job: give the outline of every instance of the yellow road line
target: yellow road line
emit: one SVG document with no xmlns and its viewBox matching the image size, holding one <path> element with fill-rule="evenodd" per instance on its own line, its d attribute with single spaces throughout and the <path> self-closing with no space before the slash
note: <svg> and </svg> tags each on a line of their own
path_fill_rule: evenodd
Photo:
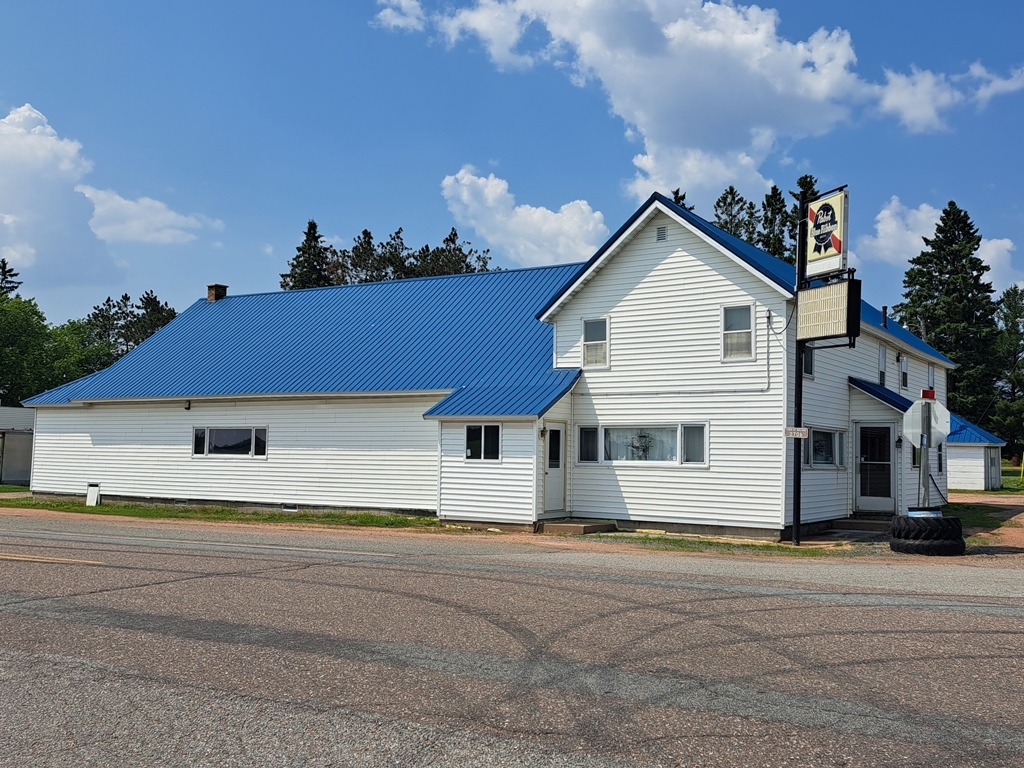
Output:
<svg viewBox="0 0 1024 768">
<path fill-rule="evenodd" d="M 46 563 L 69 563 L 82 564 L 103 565 L 104 563 L 100 561 L 94 561 L 38 556 L 34 556 L 6 553 L 0 553 L 0 560 L 9 560 L 33 562 Z"/>
</svg>

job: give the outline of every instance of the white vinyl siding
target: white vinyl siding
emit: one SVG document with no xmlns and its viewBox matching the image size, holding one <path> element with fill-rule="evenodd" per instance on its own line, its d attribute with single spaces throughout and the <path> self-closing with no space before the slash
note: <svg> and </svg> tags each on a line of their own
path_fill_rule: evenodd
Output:
<svg viewBox="0 0 1024 768">
<path fill-rule="evenodd" d="M 501 424 L 500 461 L 466 461 L 465 456 L 466 424 L 444 422 L 441 426 L 441 508 L 438 516 L 443 520 L 466 520 L 505 523 L 528 524 L 534 522 L 536 515 L 535 473 L 537 453 L 540 449 L 535 422 L 514 422 Z"/>
<path fill-rule="evenodd" d="M 98 405 L 87 408 L 38 408 L 33 491 L 84 494 L 88 483 L 100 483 L 103 495 L 359 508 L 434 510 L 436 506 L 437 458 L 437 426 L 421 417 L 438 399 L 417 397 L 205 403 L 193 399 L 190 411 L 178 404 Z M 270 442 L 267 457 L 193 457 L 193 427 L 200 425 L 249 425 L 267 426 Z"/>
<path fill-rule="evenodd" d="M 665 522 L 781 528 L 783 503 L 785 391 L 784 330 L 787 308 L 784 298 L 764 281 L 670 218 L 659 214 L 647 224 L 650 236 L 639 235 L 626 245 L 555 316 L 558 365 L 572 367 L 581 357 L 579 326 L 583 319 L 608 316 L 614 340 L 614 363 L 608 370 L 585 370 L 573 394 L 572 457 L 568 504 L 574 515 Z M 698 471 L 684 462 L 579 462 L 579 426 L 681 425 L 708 425 L 707 467 Z M 750 306 L 754 358 L 722 363 L 722 307 Z M 657 243 L 653 227 L 666 226 L 667 240 Z M 599 436 L 599 457 L 604 448 Z"/>
</svg>

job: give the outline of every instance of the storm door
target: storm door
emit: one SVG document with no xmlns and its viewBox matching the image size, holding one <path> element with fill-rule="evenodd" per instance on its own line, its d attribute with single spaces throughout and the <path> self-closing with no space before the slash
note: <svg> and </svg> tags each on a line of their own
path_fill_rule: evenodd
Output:
<svg viewBox="0 0 1024 768">
<path fill-rule="evenodd" d="M 895 487 L 895 468 L 894 424 L 870 424 L 862 423 L 857 426 L 856 435 L 856 453 L 855 506 L 858 511 L 886 512 L 895 513 L 896 508 Z"/>
<path fill-rule="evenodd" d="M 545 511 L 563 511 L 565 507 L 564 443 L 565 431 L 565 425 L 559 421 L 552 426 L 548 426 L 546 430 L 545 473 L 544 492 L 545 498 Z"/>
</svg>

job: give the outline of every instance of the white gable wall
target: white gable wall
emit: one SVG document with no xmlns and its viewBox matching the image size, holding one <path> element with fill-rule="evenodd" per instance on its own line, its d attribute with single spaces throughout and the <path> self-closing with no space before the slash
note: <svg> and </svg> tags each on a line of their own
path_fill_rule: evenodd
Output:
<svg viewBox="0 0 1024 768">
<path fill-rule="evenodd" d="M 203 403 L 195 400 L 188 411 L 180 403 L 100 405 L 84 408 L 39 408 L 37 416 L 32 491 L 85 494 L 88 483 L 100 483 L 103 494 L 141 497 L 365 508 L 435 510 L 437 494 L 437 424 L 423 420 L 422 413 L 437 402 L 434 397 Z M 267 457 L 192 457 L 192 427 L 264 427 L 268 428 Z"/>
<path fill-rule="evenodd" d="M 583 320 L 608 317 L 610 366 L 605 370 L 586 369 L 573 395 L 568 461 L 571 466 L 569 501 L 573 514 L 665 522 L 781 528 L 783 503 L 785 387 L 784 353 L 785 299 L 778 291 L 666 215 L 658 214 L 555 315 L 556 365 L 580 367 Z M 707 423 L 710 450 L 707 468 L 656 462 L 578 463 L 578 427 L 675 425 L 682 422 Z M 756 356 L 752 361 L 723 362 L 721 344 L 722 307 L 748 303 L 754 307 Z M 667 241 L 656 241 L 656 227 L 667 226 Z"/>
</svg>

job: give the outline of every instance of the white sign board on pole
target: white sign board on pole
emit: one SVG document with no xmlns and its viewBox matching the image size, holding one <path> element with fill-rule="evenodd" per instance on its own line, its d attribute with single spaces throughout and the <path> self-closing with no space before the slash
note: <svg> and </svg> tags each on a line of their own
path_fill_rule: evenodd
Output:
<svg viewBox="0 0 1024 768">
<path fill-rule="evenodd" d="M 950 413 L 942 404 L 935 400 L 918 399 L 905 414 L 903 421 L 903 434 L 915 447 L 919 447 L 922 433 L 922 413 L 925 402 L 930 404 L 932 444 L 936 445 L 945 440 L 951 430 Z"/>
</svg>

